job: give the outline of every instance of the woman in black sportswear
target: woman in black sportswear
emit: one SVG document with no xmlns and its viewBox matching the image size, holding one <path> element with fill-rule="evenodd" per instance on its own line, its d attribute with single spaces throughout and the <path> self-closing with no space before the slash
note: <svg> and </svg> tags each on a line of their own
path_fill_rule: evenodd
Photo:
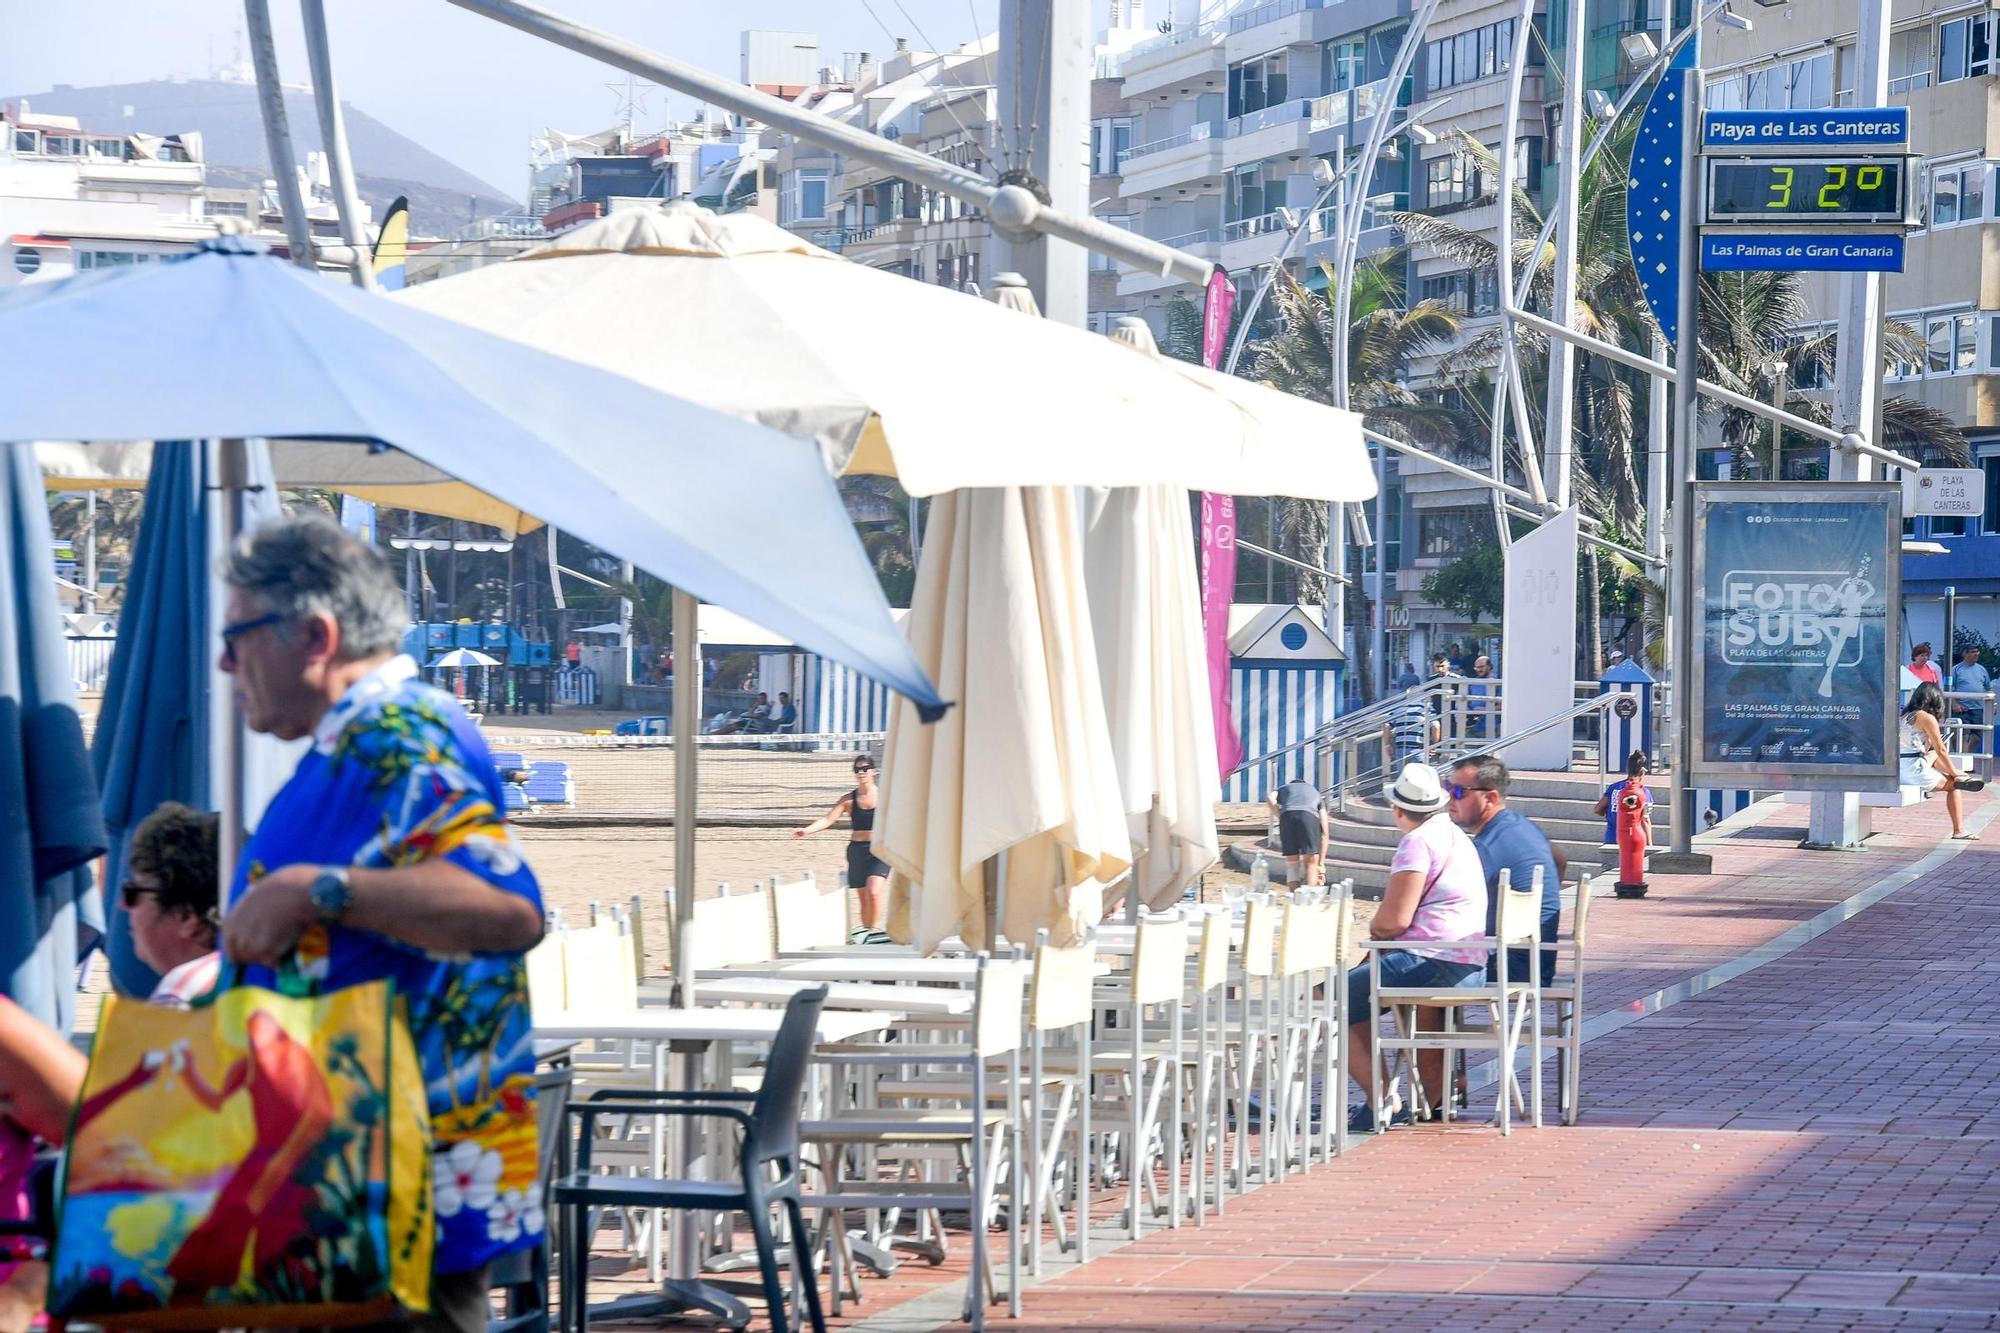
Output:
<svg viewBox="0 0 2000 1333">
<path fill-rule="evenodd" d="M 793 833 L 800 838 L 828 829 L 845 816 L 850 819 L 850 839 L 847 850 L 847 886 L 858 893 L 861 923 L 865 931 L 881 931 L 886 920 L 887 882 L 891 868 L 872 852 L 872 832 L 878 800 L 877 766 L 872 757 L 857 756 L 852 767 L 857 787 L 841 797 L 823 817 Z"/>
</svg>

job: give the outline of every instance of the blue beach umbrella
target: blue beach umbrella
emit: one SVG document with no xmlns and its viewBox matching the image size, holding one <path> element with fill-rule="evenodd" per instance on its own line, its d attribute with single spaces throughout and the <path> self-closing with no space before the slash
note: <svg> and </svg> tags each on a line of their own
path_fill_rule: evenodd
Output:
<svg viewBox="0 0 2000 1333">
<path fill-rule="evenodd" d="M 0 688 L 0 987 L 29 1013 L 67 1033 L 74 1014 L 74 968 L 80 933 L 95 933 L 95 905 L 88 894 L 88 863 L 105 850 L 105 833 L 76 705 L 50 563 L 51 541 L 45 493 L 35 460 L 27 450 L 0 449 Z"/>
<path fill-rule="evenodd" d="M 944 706 L 895 624 L 816 446 L 585 366 L 281 264 L 242 238 L 224 236 L 185 260 L 87 274 L 53 283 L 24 285 L 0 302 L 0 345 L 36 348 L 35 358 L 0 359 L 0 441 L 249 438 L 345 440 L 400 449 L 668 581 L 884 683 L 935 717 Z M 103 375 L 103 355 L 115 347 L 119 373 Z"/>
</svg>

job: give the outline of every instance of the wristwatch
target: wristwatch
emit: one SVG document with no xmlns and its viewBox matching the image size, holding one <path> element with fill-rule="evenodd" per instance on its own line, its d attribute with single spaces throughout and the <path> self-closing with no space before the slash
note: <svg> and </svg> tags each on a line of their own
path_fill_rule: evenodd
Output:
<svg viewBox="0 0 2000 1333">
<path fill-rule="evenodd" d="M 310 892 L 310 897 L 317 919 L 323 924 L 336 924 L 342 917 L 350 904 L 352 893 L 349 871 L 346 866 L 324 866 L 314 880 Z"/>
</svg>

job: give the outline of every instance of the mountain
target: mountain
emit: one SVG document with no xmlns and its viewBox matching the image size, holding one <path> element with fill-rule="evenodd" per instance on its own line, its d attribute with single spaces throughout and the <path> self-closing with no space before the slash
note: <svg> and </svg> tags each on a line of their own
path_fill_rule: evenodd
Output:
<svg viewBox="0 0 2000 1333">
<path fill-rule="evenodd" d="M 255 186 L 270 175 L 269 159 L 253 83 L 212 79 L 188 79 L 81 88 L 60 84 L 47 91 L 0 97 L 0 101 L 28 100 L 31 111 L 72 116 L 89 132 L 168 134 L 194 130 L 203 135 L 203 153 L 217 185 Z M 377 221 L 397 195 L 409 196 L 413 235 L 446 235 L 479 216 L 521 211 L 519 202 L 344 101 L 347 134 L 360 194 Z M 301 163 L 322 144 L 311 92 L 287 87 L 284 99 L 296 156 Z"/>
</svg>

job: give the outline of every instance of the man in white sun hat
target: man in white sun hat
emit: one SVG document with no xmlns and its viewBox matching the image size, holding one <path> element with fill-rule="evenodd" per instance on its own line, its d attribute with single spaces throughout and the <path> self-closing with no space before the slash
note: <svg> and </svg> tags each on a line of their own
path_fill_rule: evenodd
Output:
<svg viewBox="0 0 2000 1333">
<path fill-rule="evenodd" d="M 1372 939 L 1408 942 L 1379 956 L 1383 986 L 1441 988 L 1479 984 L 1490 952 L 1483 948 L 1449 948 L 1425 943 L 1479 938 L 1484 934 L 1487 903 L 1486 881 L 1474 843 L 1445 815 L 1450 801 L 1435 769 L 1425 763 L 1407 764 L 1387 793 L 1401 838 L 1390 866 L 1389 884 L 1369 930 Z M 1364 1103 L 1349 1118 L 1353 1133 L 1375 1130 L 1373 1042 L 1377 1017 L 1370 1007 L 1370 969 L 1365 962 L 1350 971 L 1347 978 L 1348 1068 L 1364 1095 Z M 1442 1087 L 1442 1051 L 1427 1056 L 1438 1068 L 1425 1070 L 1427 1084 Z M 1408 1111 L 1392 1105 L 1391 1121 L 1406 1121 Z"/>
</svg>

